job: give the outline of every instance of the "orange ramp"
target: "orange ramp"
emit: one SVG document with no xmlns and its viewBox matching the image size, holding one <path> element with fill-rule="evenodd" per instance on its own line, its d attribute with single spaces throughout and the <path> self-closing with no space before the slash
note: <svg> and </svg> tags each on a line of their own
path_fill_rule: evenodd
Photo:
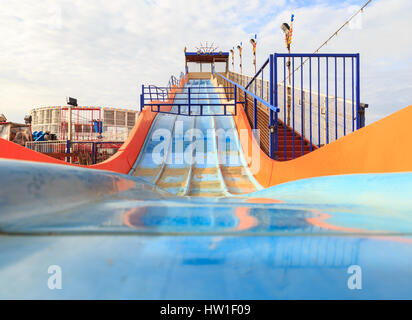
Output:
<svg viewBox="0 0 412 320">
<path fill-rule="evenodd" d="M 412 121 L 412 105 L 405 108 L 387 117 L 358 130 L 306 155 L 296 159 L 282 162 L 273 160 L 266 155 L 257 145 L 256 141 L 253 137 L 250 125 L 242 106 L 238 105 L 238 114 L 234 116 L 241 142 L 243 151 L 250 167 L 259 168 L 254 174 L 257 181 L 265 188 L 290 181 L 307 178 L 322 176 L 362 173 L 379 173 L 412 171 L 412 133 L 409 126 Z M 252 155 L 252 144 L 255 150 L 259 150 L 259 155 Z M 247 136 L 240 134 L 242 130 L 248 130 Z"/>
</svg>

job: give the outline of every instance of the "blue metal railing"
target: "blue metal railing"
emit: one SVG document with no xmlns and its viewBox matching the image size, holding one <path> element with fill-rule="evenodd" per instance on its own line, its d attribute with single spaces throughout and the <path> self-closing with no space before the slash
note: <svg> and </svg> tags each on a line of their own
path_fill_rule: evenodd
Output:
<svg viewBox="0 0 412 320">
<path fill-rule="evenodd" d="M 169 90 L 172 86 L 177 86 L 178 84 L 178 79 L 174 76 L 172 75 L 169 80 L 168 86 Z"/>
<path fill-rule="evenodd" d="M 154 96 L 155 98 L 154 100 L 166 101 L 168 99 L 170 91 L 172 87 L 177 87 L 181 83 L 182 77 L 183 79 L 186 75 L 182 72 L 181 71 L 180 76 L 178 80 L 173 74 L 170 78 L 167 86 L 165 87 L 161 87 L 153 85 L 145 86 L 142 85 L 142 94 L 144 90 L 149 96 L 149 99 L 152 100 Z M 143 103 L 143 97 L 141 93 L 140 98 L 140 111 L 142 111 Z"/>
<path fill-rule="evenodd" d="M 309 151 L 312 151 L 315 146 L 320 147 L 364 126 L 364 118 L 363 107 L 360 102 L 360 73 L 359 54 L 292 54 L 274 53 L 274 59 L 275 81 L 276 85 L 273 89 L 275 93 L 275 100 L 274 104 L 280 107 L 283 118 L 285 138 L 287 133 L 287 127 L 292 128 L 293 140 L 293 152 L 292 157 L 296 158 L 296 152 L 301 155 L 305 154 L 304 145 L 309 143 Z M 300 142 L 299 149 L 295 148 L 295 133 L 300 134 Z M 348 84 L 348 80 L 352 90 L 351 99 L 347 99 L 346 93 Z M 347 74 L 348 60 L 353 73 L 349 80 Z M 293 68 L 287 77 L 286 66 Z M 313 74 L 312 63 L 318 64 Z M 295 87 L 295 80 L 299 81 L 301 87 Z M 295 70 L 295 60 L 301 63 Z M 284 153 L 286 161 L 286 137 L 284 147 Z M 282 82 L 277 82 L 279 73 Z M 280 92 L 283 96 L 283 101 L 279 99 Z M 313 84 L 317 84 L 317 88 L 313 88 Z M 339 98 L 339 90 L 343 98 Z M 352 106 L 349 111 L 347 105 Z M 315 135 L 313 128 L 317 129 Z M 309 63 L 305 67 L 305 61 Z M 322 88 L 326 90 L 322 94 Z M 356 75 L 352 70 L 356 70 Z M 315 81 L 311 82 L 314 77 Z"/>
<path fill-rule="evenodd" d="M 73 153 L 80 152 L 84 152 L 90 155 L 92 164 L 95 164 L 103 161 L 109 158 L 117 152 L 123 144 L 123 142 L 117 141 L 71 141 L 70 143 Z"/>
<path fill-rule="evenodd" d="M 236 85 L 225 87 L 196 86 L 195 91 L 190 87 L 173 87 L 176 91 L 174 101 L 168 101 L 170 96 L 164 92 L 169 92 L 166 87 L 145 86 L 143 84 L 140 98 L 141 108 L 142 111 L 145 107 L 150 107 L 153 112 L 172 114 L 191 116 L 225 116 L 237 114 L 237 104 L 241 104 L 245 102 L 237 100 L 236 91 Z M 222 107 L 217 111 L 210 111 L 210 107 Z M 228 107 L 233 107 L 233 111 L 228 110 Z M 213 93 L 212 97 L 208 96 Z M 153 87 L 157 88 L 153 91 Z M 207 111 L 204 110 L 207 107 Z M 216 110 L 216 108 L 211 109 Z"/>
<path fill-rule="evenodd" d="M 64 159 L 68 162 L 79 163 L 81 155 L 87 155 L 88 157 L 89 163 L 82 163 L 85 164 L 95 164 L 103 161 L 107 159 L 117 152 L 124 142 L 119 141 L 80 141 L 58 140 L 48 140 L 46 141 L 40 141 L 26 142 L 26 148 L 39 152 L 47 154 L 54 157 Z"/>
<path fill-rule="evenodd" d="M 152 85 L 149 85 L 148 88 L 149 92 L 149 96 L 156 96 L 158 100 L 162 100 L 163 101 L 167 100 L 170 91 L 172 87 L 174 87 L 178 86 L 181 82 L 182 78 L 186 77 L 182 71 L 178 80 L 173 74 L 170 78 L 167 86 L 165 87 L 160 87 Z"/>
<path fill-rule="evenodd" d="M 245 89 L 253 91 L 272 106 L 279 108 L 279 112 L 275 112 L 269 108 L 269 122 L 275 122 L 275 118 L 279 116 L 278 128 L 274 128 L 274 136 L 270 138 L 268 153 L 275 160 L 280 153 L 280 160 L 289 160 L 310 152 L 364 126 L 365 122 L 364 112 L 367 105 L 360 103 L 360 71 L 359 54 L 291 54 L 275 53 L 268 58 L 254 76 L 247 77 L 232 73 L 228 73 L 233 83 L 246 82 Z M 269 80 L 264 80 L 263 71 L 269 66 Z M 257 121 L 255 116 L 250 121 L 252 127 L 256 127 Z M 258 113 L 254 102 L 252 114 Z M 264 96 L 264 88 L 268 90 Z M 281 139 L 277 138 L 280 133 Z M 282 132 L 277 131 L 282 128 Z M 260 89 L 256 90 L 257 85 Z"/>
</svg>

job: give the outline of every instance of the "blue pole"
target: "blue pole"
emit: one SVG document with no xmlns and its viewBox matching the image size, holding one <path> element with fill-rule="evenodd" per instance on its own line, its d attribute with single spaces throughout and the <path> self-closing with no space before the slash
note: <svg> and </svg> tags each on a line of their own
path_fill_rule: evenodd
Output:
<svg viewBox="0 0 412 320">
<path fill-rule="evenodd" d="M 351 69 L 352 79 L 352 84 L 351 82 L 352 88 L 352 133 L 354 130 L 354 58 L 352 57 Z"/>
<path fill-rule="evenodd" d="M 236 113 L 237 103 L 237 87 L 238 86 L 234 85 L 234 103 L 235 111 Z M 245 106 L 246 104 L 246 92 L 245 94 Z"/>
<path fill-rule="evenodd" d="M 276 110 L 275 115 L 275 125 L 274 123 L 275 129 L 275 152 L 276 150 L 275 155 L 275 160 L 278 160 L 278 129 L 277 131 L 278 125 L 278 113 Z"/>
<path fill-rule="evenodd" d="M 328 93 L 328 57 L 326 57 L 326 144 L 330 143 L 329 142 L 329 113 L 328 109 L 329 105 L 328 102 L 329 98 Z"/>
<path fill-rule="evenodd" d="M 274 79 L 273 83 L 274 89 L 274 100 L 272 106 L 276 107 L 277 109 L 278 105 L 278 75 L 277 60 L 278 62 L 277 54 L 275 53 L 273 61 L 274 67 Z M 277 127 L 278 113 L 279 112 L 275 111 L 275 122 L 274 126 L 275 142 L 275 160 L 277 160 L 278 146 L 278 132 Z M 273 126 L 273 110 L 271 120 Z"/>
<path fill-rule="evenodd" d="M 295 122 L 294 103 L 294 69 L 295 71 L 294 64 L 294 57 L 292 57 L 292 71 L 293 69 L 292 76 L 292 131 L 293 137 L 292 141 L 293 149 L 293 160 L 295 157 Z"/>
<path fill-rule="evenodd" d="M 357 54 L 356 55 L 356 120 L 357 120 L 356 124 L 356 128 L 359 129 L 361 128 L 361 123 L 359 114 L 360 110 L 360 57 L 359 53 Z"/>
<path fill-rule="evenodd" d="M 287 135 L 286 122 L 287 122 L 286 115 L 287 112 L 286 107 L 287 100 L 286 99 L 287 94 L 286 87 L 287 87 L 286 80 L 286 57 L 283 58 L 284 74 L 284 82 L 283 80 L 284 86 L 284 118 L 283 122 L 284 130 L 284 158 L 285 162 L 287 160 L 286 155 L 286 133 Z"/>
<path fill-rule="evenodd" d="M 304 113 L 303 94 L 303 57 L 301 57 L 301 154 L 303 157 L 304 143 Z"/>
<path fill-rule="evenodd" d="M 346 88 L 345 90 L 346 82 L 346 78 L 345 73 L 346 75 L 346 70 L 345 63 L 346 59 L 347 58 L 343 57 L 343 112 L 344 118 L 343 116 L 344 134 L 345 137 L 346 133 Z"/>
<path fill-rule="evenodd" d="M 312 151 L 312 91 L 311 74 L 312 68 L 311 61 L 311 57 L 309 57 L 309 89 L 310 93 L 309 98 L 310 108 L 309 113 L 310 111 L 309 117 L 310 117 L 309 121 L 310 127 L 310 151 Z"/>
<path fill-rule="evenodd" d="M 257 100 L 258 99 L 254 98 L 253 103 L 253 128 L 256 129 L 257 129 Z"/>
<path fill-rule="evenodd" d="M 92 142 L 92 164 L 95 164 L 96 157 L 95 152 L 96 148 L 95 147 L 95 142 Z"/>
<path fill-rule="evenodd" d="M 318 57 L 318 92 L 318 146 L 320 149 L 320 115 L 321 111 L 320 104 L 320 58 Z"/>
<path fill-rule="evenodd" d="M 66 154 L 70 154 L 70 140 L 67 140 L 66 143 Z M 67 157 L 66 161 L 70 163 L 70 157 Z"/>
<path fill-rule="evenodd" d="M 335 91 L 335 140 L 339 139 L 338 138 L 338 134 L 337 117 L 337 57 L 335 57 Z"/>
<path fill-rule="evenodd" d="M 142 89 L 141 93 L 142 91 L 140 98 L 141 96 L 140 106 L 140 110 L 141 112 L 144 108 L 144 92 L 145 88 L 143 84 L 142 87 Z"/>
<path fill-rule="evenodd" d="M 269 60 L 270 70 L 269 87 L 270 91 L 269 100 L 270 105 L 273 106 L 274 102 L 274 92 L 276 84 L 275 85 L 273 80 L 274 76 L 274 72 L 275 74 L 276 72 L 273 67 L 277 68 L 276 67 L 273 54 L 270 54 L 270 62 Z M 269 130 L 269 135 L 270 139 L 269 140 L 270 144 L 269 149 L 270 154 L 270 158 L 274 159 L 274 145 L 273 138 L 270 128 Z M 274 110 L 270 109 L 269 114 L 269 127 L 273 126 L 273 111 Z M 275 54 L 275 59 L 276 57 L 276 52 Z"/>
<path fill-rule="evenodd" d="M 273 80 L 274 72 L 273 68 L 274 60 L 273 54 L 271 54 L 269 59 L 270 59 L 269 65 L 270 65 L 269 85 L 269 101 L 270 105 L 273 105 L 273 101 L 274 97 L 273 95 L 274 91 Z"/>
<path fill-rule="evenodd" d="M 191 113 L 191 89 L 192 88 L 188 87 L 188 114 L 190 117 Z"/>
</svg>

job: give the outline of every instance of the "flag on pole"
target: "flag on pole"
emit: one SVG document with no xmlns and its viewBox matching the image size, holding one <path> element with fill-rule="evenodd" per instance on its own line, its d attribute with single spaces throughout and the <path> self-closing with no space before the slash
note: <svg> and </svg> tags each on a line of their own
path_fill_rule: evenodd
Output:
<svg viewBox="0 0 412 320">
<path fill-rule="evenodd" d="M 293 27 L 294 15 L 293 13 L 291 16 L 291 20 L 290 29 L 288 42 L 289 46 L 292 42 Z"/>
</svg>

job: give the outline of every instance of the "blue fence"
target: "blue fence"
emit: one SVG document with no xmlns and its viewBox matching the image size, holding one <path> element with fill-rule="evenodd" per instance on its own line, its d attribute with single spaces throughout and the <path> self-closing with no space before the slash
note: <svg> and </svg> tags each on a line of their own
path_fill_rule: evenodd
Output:
<svg viewBox="0 0 412 320">
<path fill-rule="evenodd" d="M 360 63 L 359 54 L 275 54 L 269 56 L 255 75 L 250 77 L 233 73 L 229 73 L 228 77 L 236 83 L 241 84 L 273 106 L 278 107 L 279 111 L 277 115 L 271 114 L 270 118 L 277 116 L 279 121 L 273 136 L 269 136 L 269 147 L 266 153 L 273 158 L 280 160 L 289 160 L 310 152 L 364 126 L 365 122 L 365 109 L 368 105 L 360 103 Z M 250 124 L 264 132 L 266 128 L 255 126 L 255 119 Z M 269 119 L 269 123 L 274 121 Z"/>
<path fill-rule="evenodd" d="M 190 116 L 225 116 L 237 114 L 237 104 L 242 104 L 245 102 L 239 100 L 236 94 L 237 85 L 233 83 L 233 86 L 224 87 L 198 86 L 188 87 L 174 87 L 176 90 L 174 101 L 168 101 L 167 87 L 142 86 L 142 92 L 140 97 L 141 101 L 141 110 L 149 106 L 153 112 Z"/>
<path fill-rule="evenodd" d="M 183 79 L 186 75 L 182 71 L 178 80 L 173 74 L 170 78 L 166 87 L 161 87 L 153 85 L 146 86 L 142 86 L 142 94 L 146 93 L 148 97 L 145 97 L 145 100 L 150 99 L 164 101 L 168 99 L 169 93 L 172 88 L 173 87 L 177 87 L 181 83 L 182 77 Z M 140 97 L 142 100 L 142 95 Z M 142 109 L 142 104 L 141 106 L 141 111 Z"/>
<path fill-rule="evenodd" d="M 46 154 L 53 157 L 73 163 L 89 165 L 99 163 L 109 158 L 116 153 L 123 143 L 118 141 L 80 141 L 58 140 L 50 140 L 46 141 L 40 141 L 26 142 L 25 146 L 29 149 Z"/>
<path fill-rule="evenodd" d="M 274 88 L 275 105 L 280 106 L 282 122 L 309 140 L 311 151 L 313 145 L 320 147 L 364 126 L 364 114 L 360 102 L 360 73 L 359 54 L 274 54 L 274 82 L 278 84 Z"/>
</svg>

